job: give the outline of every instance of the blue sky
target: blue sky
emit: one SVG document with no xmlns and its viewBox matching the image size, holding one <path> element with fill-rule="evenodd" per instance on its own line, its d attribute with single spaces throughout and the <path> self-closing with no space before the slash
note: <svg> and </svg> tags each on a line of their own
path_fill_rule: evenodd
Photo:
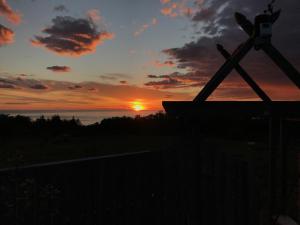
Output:
<svg viewBox="0 0 300 225">
<path fill-rule="evenodd" d="M 252 21 L 256 15 L 263 12 L 270 0 L 114 0 L 0 0 L 0 109 L 119 109 L 129 109 L 133 102 L 140 102 L 148 109 L 161 109 L 162 100 L 192 100 L 195 96 L 225 61 L 216 50 L 216 43 L 222 43 L 230 52 L 247 39 L 247 35 L 238 27 L 234 17 L 236 11 L 243 13 Z M 262 52 L 253 51 L 241 63 L 273 100 L 300 100 L 300 91 L 292 83 Z M 296 68 L 300 70 L 300 23 L 300 4 L 298 0 L 278 0 L 273 7 L 284 10 L 281 16 L 274 26 L 273 43 L 293 64 Z M 212 96 L 211 100 L 260 100 L 234 71 Z"/>
<path fill-rule="evenodd" d="M 142 84 L 145 80 L 145 75 L 160 72 L 170 72 L 170 68 L 156 68 L 151 66 L 151 62 L 157 60 L 165 60 L 166 56 L 160 52 L 162 49 L 180 46 L 187 42 L 190 36 L 185 28 L 188 27 L 189 21 L 183 18 L 172 19 L 165 16 L 160 13 L 161 5 L 160 1 L 138 0 L 129 0 L 125 1 L 113 0 L 107 0 L 99 1 L 95 0 L 79 1 L 47 1 L 39 0 L 33 1 L 26 0 L 24 1 L 9 1 L 12 8 L 21 12 L 23 16 L 21 24 L 13 27 L 16 34 L 15 44 L 3 47 L 0 52 L 1 62 L 0 61 L 1 70 L 16 74 L 20 73 L 33 74 L 38 77 L 44 79 L 52 79 L 74 81 L 95 81 L 99 80 L 99 75 L 114 73 L 128 74 L 133 76 L 132 82 L 136 84 Z M 64 57 L 59 57 L 53 53 L 40 48 L 36 48 L 31 45 L 29 41 L 35 35 L 40 34 L 42 29 L 51 24 L 51 20 L 56 16 L 66 15 L 79 18 L 86 17 L 87 12 L 92 9 L 98 9 L 108 31 L 115 33 L 115 38 L 98 47 L 95 53 L 76 58 Z M 72 69 L 72 75 L 55 76 L 50 71 L 46 71 L 45 68 L 53 64 L 69 65 Z M 153 26 L 137 37 L 132 34 L 144 24 L 150 23 L 154 17 L 158 20 L 157 25 Z M 69 12 L 54 12 L 52 8 L 63 3 Z M 3 24 L 8 25 L 4 18 L 0 18 Z"/>
</svg>

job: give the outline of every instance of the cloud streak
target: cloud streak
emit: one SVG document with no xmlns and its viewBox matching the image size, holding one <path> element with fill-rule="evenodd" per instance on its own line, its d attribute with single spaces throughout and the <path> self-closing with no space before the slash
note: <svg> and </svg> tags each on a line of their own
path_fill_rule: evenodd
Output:
<svg viewBox="0 0 300 225">
<path fill-rule="evenodd" d="M 101 75 L 98 77 L 104 81 L 114 81 L 119 80 L 121 81 L 125 79 L 129 79 L 133 78 L 131 76 L 127 74 L 117 73 L 110 73 L 102 75 Z"/>
<path fill-rule="evenodd" d="M 207 78 L 205 78 L 197 71 L 195 72 L 183 73 L 175 72 L 170 74 L 162 75 L 148 75 L 147 77 L 151 79 L 155 79 L 155 81 L 152 81 L 145 83 L 145 86 L 154 87 L 152 88 L 159 89 L 176 89 L 180 88 L 197 87 L 203 86 Z"/>
<path fill-rule="evenodd" d="M 48 69 L 46 70 L 49 70 L 56 73 L 66 73 L 71 71 L 71 68 L 67 66 L 51 66 L 46 68 Z"/>
<path fill-rule="evenodd" d="M 157 18 L 152 18 L 152 21 L 149 23 L 144 24 L 139 28 L 135 31 L 133 35 L 136 37 L 140 36 L 142 34 L 150 28 L 157 25 L 158 23 L 158 22 Z"/>
<path fill-rule="evenodd" d="M 80 85 L 74 84 L 76 85 L 69 86 L 68 89 L 72 90 L 76 90 L 84 88 Z"/>
<path fill-rule="evenodd" d="M 48 89 L 48 85 L 45 83 L 39 80 L 33 79 L 27 79 L 26 77 L 22 76 L 15 76 L 7 75 L 3 75 L 1 76 L 0 77 L 0 84 L 2 87 L 2 89 L 5 88 L 23 90 L 29 90 L 27 91 L 34 90 L 46 90 Z"/>
<path fill-rule="evenodd" d="M 43 84 L 42 84 L 35 84 L 29 87 L 32 89 L 39 90 L 45 90 L 49 88 L 45 85 Z"/>
</svg>

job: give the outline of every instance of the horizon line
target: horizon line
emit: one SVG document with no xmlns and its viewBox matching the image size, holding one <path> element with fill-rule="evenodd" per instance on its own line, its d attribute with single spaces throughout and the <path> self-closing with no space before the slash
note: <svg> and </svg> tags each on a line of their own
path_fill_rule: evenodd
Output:
<svg viewBox="0 0 300 225">
<path fill-rule="evenodd" d="M 137 112 L 141 112 L 146 111 L 144 112 L 151 111 L 165 111 L 162 109 L 148 109 L 137 111 L 135 111 L 131 109 L 0 109 L 0 113 L 5 112 L 77 112 L 85 112 L 102 111 L 128 111 Z"/>
</svg>

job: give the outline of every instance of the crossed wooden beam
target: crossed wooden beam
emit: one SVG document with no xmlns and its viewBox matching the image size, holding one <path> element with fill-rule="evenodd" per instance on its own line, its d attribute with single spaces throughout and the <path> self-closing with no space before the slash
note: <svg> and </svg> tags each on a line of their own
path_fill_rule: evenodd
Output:
<svg viewBox="0 0 300 225">
<path fill-rule="evenodd" d="M 241 27 L 250 37 L 246 42 L 242 44 L 231 54 L 227 51 L 226 51 L 222 45 L 217 45 L 217 48 L 224 57 L 226 61 L 206 85 L 195 98 L 193 101 L 196 102 L 201 102 L 205 101 L 222 82 L 234 68 L 261 99 L 266 102 L 271 102 L 271 99 L 257 84 L 239 64 L 240 61 L 248 54 L 250 50 L 254 47 L 256 38 L 255 33 L 255 26 L 243 15 L 237 12 L 235 16 L 238 23 Z M 274 62 L 287 76 L 300 90 L 300 75 L 293 65 L 291 65 L 285 57 L 269 42 L 264 44 L 260 47 Z M 272 23 L 276 22 L 280 15 L 280 11 L 276 11 L 272 16 Z"/>
<path fill-rule="evenodd" d="M 236 70 L 241 76 L 244 80 L 254 91 L 262 100 L 267 102 L 271 102 L 271 100 L 270 98 L 258 85 L 238 63 L 235 67 Z M 226 51 L 222 45 L 218 44 L 217 43 L 217 48 L 222 55 L 223 55 L 226 60 L 230 59 L 231 55 L 228 51 Z"/>
</svg>

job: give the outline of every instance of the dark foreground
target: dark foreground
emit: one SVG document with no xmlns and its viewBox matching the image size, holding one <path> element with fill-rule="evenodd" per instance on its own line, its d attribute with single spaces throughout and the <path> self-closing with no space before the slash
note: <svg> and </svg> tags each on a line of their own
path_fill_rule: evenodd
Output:
<svg viewBox="0 0 300 225">
<path fill-rule="evenodd" d="M 152 224 L 203 224 L 207 225 L 271 224 L 270 217 L 278 215 L 287 215 L 299 221 L 298 194 L 298 158 L 300 138 L 299 133 L 299 120 L 284 121 L 284 143 L 282 147 L 287 150 L 284 156 L 279 150 L 277 159 L 271 161 L 270 150 L 279 148 L 270 143 L 269 121 L 263 118 L 241 119 L 212 121 L 189 121 L 168 117 L 161 113 L 145 118 L 115 118 L 87 127 L 81 126 L 79 121 L 62 121 L 57 118 L 33 122 L 23 117 L 15 118 L 2 117 L 1 124 L 9 132 L 1 132 L 1 139 L 0 206 L 0 216 L 2 224 L 73 224 L 121 224 Z"/>
</svg>

